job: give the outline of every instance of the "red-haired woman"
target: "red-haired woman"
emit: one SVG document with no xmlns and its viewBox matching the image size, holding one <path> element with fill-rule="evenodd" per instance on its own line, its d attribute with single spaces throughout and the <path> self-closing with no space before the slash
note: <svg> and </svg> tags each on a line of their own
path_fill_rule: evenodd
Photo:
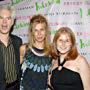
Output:
<svg viewBox="0 0 90 90">
<path fill-rule="evenodd" d="M 56 33 L 54 37 L 53 43 L 52 56 L 53 57 L 52 66 L 49 73 L 49 85 L 51 86 L 52 90 L 90 90 L 90 67 L 86 59 L 78 53 L 76 46 L 76 43 L 75 36 L 71 29 L 67 27 L 63 27 L 59 29 Z"/>
</svg>

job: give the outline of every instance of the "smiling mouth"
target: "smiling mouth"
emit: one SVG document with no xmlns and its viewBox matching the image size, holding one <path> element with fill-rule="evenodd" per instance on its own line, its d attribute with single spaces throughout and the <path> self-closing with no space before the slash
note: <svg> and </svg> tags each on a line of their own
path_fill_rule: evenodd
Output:
<svg viewBox="0 0 90 90">
<path fill-rule="evenodd" d="M 63 48 L 59 47 L 63 50 L 68 48 L 64 47 L 66 48 Z"/>
<path fill-rule="evenodd" d="M 42 39 L 42 37 L 38 37 L 38 39 Z"/>
</svg>

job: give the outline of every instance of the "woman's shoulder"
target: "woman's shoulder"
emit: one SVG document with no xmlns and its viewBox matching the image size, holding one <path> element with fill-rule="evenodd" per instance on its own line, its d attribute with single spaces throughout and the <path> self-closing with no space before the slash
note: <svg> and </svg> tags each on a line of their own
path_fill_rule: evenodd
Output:
<svg viewBox="0 0 90 90">
<path fill-rule="evenodd" d="M 24 44 L 22 44 L 20 48 L 20 50 L 26 50 L 26 47 L 29 45 L 26 43 Z"/>
<path fill-rule="evenodd" d="M 80 55 L 79 54 L 77 58 L 78 66 L 81 68 L 85 68 L 86 67 L 90 68 L 89 62 L 84 56 Z"/>
<path fill-rule="evenodd" d="M 22 63 L 24 57 L 27 49 L 27 45 L 29 44 L 22 44 L 20 48 L 20 63 Z"/>
<path fill-rule="evenodd" d="M 83 63 L 87 62 L 86 58 L 83 56 L 79 54 L 77 58 L 78 62 L 82 63 L 85 62 Z"/>
</svg>

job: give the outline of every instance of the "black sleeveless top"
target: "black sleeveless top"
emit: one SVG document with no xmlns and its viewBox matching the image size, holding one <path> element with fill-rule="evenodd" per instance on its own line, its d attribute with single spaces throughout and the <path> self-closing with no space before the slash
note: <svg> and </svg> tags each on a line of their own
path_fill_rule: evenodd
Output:
<svg viewBox="0 0 90 90">
<path fill-rule="evenodd" d="M 51 64 L 51 57 L 47 56 L 43 54 L 43 49 L 39 49 L 34 47 L 32 49 L 28 49 L 26 52 L 25 57 L 24 55 L 24 59 L 21 69 L 22 69 L 22 73 L 20 85 L 20 90 L 46 90 L 48 88 L 47 85 L 48 71 L 49 68 Z M 39 56 L 34 53 L 34 51 L 39 53 L 40 55 L 40 53 L 43 55 Z"/>
<path fill-rule="evenodd" d="M 73 71 L 64 67 L 63 66 L 66 61 L 65 59 L 61 65 L 60 60 L 58 60 L 58 65 L 63 67 L 62 68 L 61 70 L 58 70 L 58 67 L 53 70 L 52 72 L 51 79 L 50 78 L 51 86 L 54 88 L 51 90 L 84 90 L 81 78 L 78 72 Z"/>
</svg>

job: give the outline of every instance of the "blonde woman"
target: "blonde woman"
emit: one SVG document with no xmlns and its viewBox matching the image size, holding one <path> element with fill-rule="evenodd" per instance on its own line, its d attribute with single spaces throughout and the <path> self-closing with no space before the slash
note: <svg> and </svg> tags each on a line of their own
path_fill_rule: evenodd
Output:
<svg viewBox="0 0 90 90">
<path fill-rule="evenodd" d="M 20 90 L 46 90 L 47 88 L 47 84 L 48 70 L 50 66 L 51 61 L 51 57 L 49 55 L 50 50 L 49 41 L 49 30 L 47 21 L 45 17 L 41 15 L 35 15 L 31 18 L 30 23 L 29 36 L 29 40 L 28 44 L 25 44 L 21 46 L 20 51 L 20 58 L 22 66 L 22 75 L 21 79 Z"/>
</svg>

